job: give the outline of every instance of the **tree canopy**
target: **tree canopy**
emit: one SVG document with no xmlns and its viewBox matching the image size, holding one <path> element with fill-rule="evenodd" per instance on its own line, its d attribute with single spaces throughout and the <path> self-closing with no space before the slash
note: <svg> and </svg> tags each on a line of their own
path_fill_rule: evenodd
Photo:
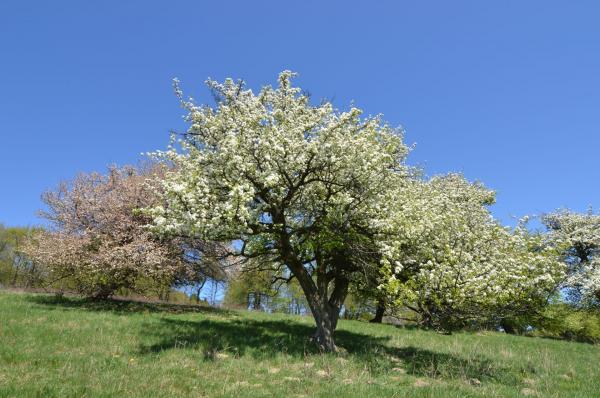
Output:
<svg viewBox="0 0 600 398">
<path fill-rule="evenodd" d="M 391 301 L 415 304 L 422 315 L 442 323 L 488 308 L 500 308 L 517 299 L 520 303 L 548 294 L 560 272 L 560 264 L 533 238 L 521 230 L 510 232 L 493 220 L 487 208 L 495 200 L 492 192 L 457 175 L 437 177 L 427 181 L 405 163 L 409 151 L 401 130 L 392 128 L 379 117 L 363 117 L 360 108 L 338 111 L 327 101 L 315 105 L 301 89 L 292 85 L 293 72 L 285 71 L 280 74 L 277 87 L 266 86 L 256 94 L 240 81 L 206 82 L 216 98 L 216 106 L 202 106 L 184 98 L 178 82 L 174 85 L 191 127 L 166 151 L 157 152 L 156 156 L 174 166 L 160 187 L 164 202 L 145 210 L 154 220 L 153 230 L 163 236 L 187 236 L 219 242 L 237 242 L 229 256 L 287 268 L 282 274 L 298 280 L 318 327 L 313 338 L 323 350 L 335 350 L 333 335 L 342 305 L 351 287 L 362 285 L 365 290 L 379 287 L 374 297 L 386 296 Z"/>
<path fill-rule="evenodd" d="M 382 272 L 385 276 L 379 287 L 391 296 L 397 305 L 404 305 L 418 313 L 425 325 L 448 330 L 492 317 L 500 318 L 525 312 L 538 307 L 554 293 L 563 276 L 564 266 L 559 262 L 555 249 L 543 243 L 541 235 L 529 233 L 524 224 L 512 231 L 500 225 L 491 215 L 487 207 L 495 202 L 495 194 L 479 183 L 472 184 L 456 173 L 416 182 L 401 188 L 396 196 L 387 202 L 389 207 L 380 220 L 382 229 L 380 241 L 384 258 Z"/>
</svg>

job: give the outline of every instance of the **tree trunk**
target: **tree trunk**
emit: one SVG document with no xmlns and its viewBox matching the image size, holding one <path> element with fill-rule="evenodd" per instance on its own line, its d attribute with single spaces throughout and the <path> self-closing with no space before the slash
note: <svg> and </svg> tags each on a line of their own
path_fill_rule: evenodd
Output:
<svg viewBox="0 0 600 398">
<path fill-rule="evenodd" d="M 253 301 L 253 310 L 260 310 L 261 308 L 261 293 L 259 292 L 254 292 L 253 295 L 254 300 Z"/>
<path fill-rule="evenodd" d="M 196 300 L 199 305 L 200 301 L 201 292 L 206 282 L 206 279 L 204 279 L 199 285 L 196 292 Z"/>
<path fill-rule="evenodd" d="M 111 286 L 102 286 L 90 297 L 96 300 L 106 300 L 114 295 L 115 288 Z"/>
<path fill-rule="evenodd" d="M 347 280 L 337 281 L 330 298 L 328 299 L 326 290 L 317 289 L 311 277 L 303 270 L 295 274 L 301 286 L 316 324 L 316 330 L 313 336 L 313 340 L 321 351 L 326 352 L 334 352 L 337 350 L 333 336 L 338 321 L 340 310 L 347 293 Z"/>
<path fill-rule="evenodd" d="M 503 318 L 500 323 L 500 326 L 504 329 L 505 333 L 514 335 L 518 334 L 518 329 L 513 322 L 505 318 Z"/>
<path fill-rule="evenodd" d="M 326 352 L 333 352 L 337 351 L 333 335 L 337 325 L 341 308 L 346 297 L 348 289 L 348 280 L 345 278 L 336 278 L 334 287 L 330 297 L 328 298 L 325 290 L 325 294 L 318 294 L 324 290 L 317 290 L 310 293 L 305 291 L 308 303 L 316 323 L 316 330 L 313 336 L 313 340 L 321 351 Z"/>
<path fill-rule="evenodd" d="M 317 251 L 315 272 L 316 282 L 307 270 L 290 243 L 289 236 L 286 232 L 281 232 L 279 242 L 282 258 L 301 286 L 316 323 L 316 331 L 313 338 L 320 350 L 326 352 L 336 352 L 336 347 L 333 336 L 337 323 L 341 307 L 347 295 L 349 282 L 346 277 L 338 273 L 331 279 L 327 275 L 327 265 Z M 273 221 L 285 225 L 285 220 L 281 213 L 272 212 Z M 328 292 L 330 281 L 334 283 L 330 298 Z"/>
<path fill-rule="evenodd" d="M 313 316 L 314 316 L 317 328 L 313 337 L 314 341 L 322 352 L 335 352 L 337 348 L 334 341 L 333 334 L 337 325 L 337 320 L 339 316 L 339 311 L 337 312 L 326 303 L 324 308 L 320 308 L 318 312 L 313 311 Z"/>
<path fill-rule="evenodd" d="M 385 311 L 385 305 L 384 301 L 380 299 L 378 302 L 376 310 L 375 317 L 369 322 L 373 323 L 382 323 L 383 318 Z"/>
<path fill-rule="evenodd" d="M 18 264 L 15 264 L 14 269 L 14 274 L 12 280 L 11 286 L 16 287 L 17 283 L 17 281 L 19 273 L 19 268 L 20 268 Z"/>
<path fill-rule="evenodd" d="M 26 286 L 27 287 L 29 288 L 34 286 L 36 278 L 35 275 L 36 270 L 36 266 L 33 262 L 30 270 L 29 275 Z"/>
</svg>

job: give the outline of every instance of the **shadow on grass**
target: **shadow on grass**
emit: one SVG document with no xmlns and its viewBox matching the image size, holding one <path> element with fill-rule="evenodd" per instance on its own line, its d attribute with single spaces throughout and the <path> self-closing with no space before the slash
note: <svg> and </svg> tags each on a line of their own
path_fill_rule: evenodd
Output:
<svg viewBox="0 0 600 398">
<path fill-rule="evenodd" d="M 290 320 L 264 320 L 242 319 L 220 320 L 189 320 L 162 318 L 159 324 L 148 325 L 144 329 L 156 343 L 141 347 L 141 354 L 154 354 L 173 349 L 190 349 L 202 352 L 206 360 L 214 360 L 219 352 L 226 352 L 235 357 L 249 356 L 257 360 L 270 358 L 282 353 L 301 358 L 318 352 L 308 338 L 314 331 L 313 327 Z M 473 379 L 510 385 L 520 382 L 522 376 L 532 370 L 505 368 L 495 362 L 481 356 L 462 357 L 457 355 L 410 346 L 404 347 L 392 347 L 387 344 L 391 337 L 377 337 L 339 329 L 335 334 L 336 345 L 347 352 L 347 359 L 369 369 L 374 375 L 390 372 L 394 368 L 402 367 L 406 373 L 414 376 L 442 379 Z"/>
<path fill-rule="evenodd" d="M 123 314 L 146 312 L 174 314 L 213 313 L 221 315 L 220 319 L 202 319 L 194 320 L 163 317 L 142 323 L 140 333 L 145 338 L 141 340 L 151 342 L 140 347 L 140 355 L 151 355 L 174 349 L 200 350 L 206 360 L 214 360 L 221 351 L 236 357 L 248 356 L 257 360 L 270 358 L 283 353 L 300 359 L 319 352 L 309 338 L 314 331 L 314 327 L 293 320 L 267 319 L 256 319 L 234 316 L 233 312 L 206 306 L 173 304 L 124 300 L 98 300 L 40 295 L 26 298 L 31 302 L 53 308 L 72 308 L 93 311 L 102 311 Z M 335 333 L 336 344 L 347 353 L 347 359 L 369 369 L 374 375 L 390 372 L 394 368 L 402 367 L 406 373 L 418 377 L 427 377 L 439 379 L 473 379 L 510 385 L 518 384 L 524 376 L 535 372 L 534 368 L 508 368 L 480 355 L 463 356 L 410 346 L 394 347 L 388 344 L 391 336 L 376 336 L 338 329 Z"/>
<path fill-rule="evenodd" d="M 218 313 L 223 315 L 227 315 L 231 313 L 230 311 L 209 306 L 143 301 L 116 298 L 114 299 L 101 300 L 77 297 L 40 295 L 28 296 L 27 300 L 34 303 L 44 305 L 50 308 L 74 308 L 92 311 L 99 311 L 119 313 L 133 313 L 140 312 L 163 313 L 175 314 L 192 313 Z"/>
</svg>

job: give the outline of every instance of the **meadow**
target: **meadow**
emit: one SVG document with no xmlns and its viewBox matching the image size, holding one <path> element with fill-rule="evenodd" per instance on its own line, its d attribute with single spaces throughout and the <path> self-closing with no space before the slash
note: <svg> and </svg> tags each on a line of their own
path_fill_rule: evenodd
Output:
<svg viewBox="0 0 600 398">
<path fill-rule="evenodd" d="M 600 346 L 541 338 L 514 336 L 496 332 L 463 332 L 446 335 L 419 329 L 341 320 L 335 336 L 340 352 L 333 354 L 316 353 L 308 338 L 313 330 L 313 319 L 308 317 L 229 310 L 198 306 L 111 300 L 95 301 L 74 297 L 0 291 L 0 397 L 310 397 L 587 397 L 600 397 Z"/>
</svg>

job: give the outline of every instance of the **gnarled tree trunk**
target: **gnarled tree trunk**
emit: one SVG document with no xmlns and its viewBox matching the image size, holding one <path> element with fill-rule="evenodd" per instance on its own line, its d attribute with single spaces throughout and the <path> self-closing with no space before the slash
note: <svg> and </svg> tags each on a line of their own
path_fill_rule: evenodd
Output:
<svg viewBox="0 0 600 398">
<path fill-rule="evenodd" d="M 283 232 L 280 236 L 279 242 L 282 259 L 299 283 L 304 293 L 316 324 L 316 330 L 312 339 L 323 352 L 334 352 L 338 349 L 335 344 L 333 335 L 336 328 L 341 308 L 348 293 L 349 280 L 342 271 L 345 264 L 345 259 L 342 255 L 331 257 L 329 262 L 324 259 L 321 252 L 317 249 L 315 264 L 315 274 L 311 275 L 291 245 L 287 233 Z M 272 219 L 283 224 L 284 220 L 274 214 Z"/>
<path fill-rule="evenodd" d="M 327 352 L 333 352 L 337 350 L 334 339 L 333 334 L 337 325 L 337 320 L 339 316 L 339 310 L 337 313 L 327 302 L 326 304 L 316 311 L 312 310 L 316 325 L 316 330 L 313 336 L 314 343 L 316 343 L 320 350 Z"/>
<path fill-rule="evenodd" d="M 302 265 L 298 264 L 290 268 L 294 275 L 298 280 L 307 300 L 316 324 L 316 330 L 313 336 L 313 339 L 319 349 L 325 352 L 333 352 L 337 350 L 334 339 L 334 332 L 337 326 L 340 311 L 348 292 L 348 287 L 349 281 L 344 276 L 337 276 L 329 281 L 317 270 L 317 284 Z M 333 287 L 329 296 L 328 292 L 328 288 L 331 284 Z"/>
<path fill-rule="evenodd" d="M 316 330 L 313 336 L 313 339 L 319 349 L 325 352 L 335 352 L 337 349 L 334 339 L 334 332 L 337 326 L 340 312 L 348 291 L 348 280 L 343 277 L 336 277 L 333 281 L 333 290 L 329 296 L 326 288 L 318 289 L 310 277 L 309 278 L 312 283 L 306 290 L 301 283 L 316 324 Z M 319 277 L 317 277 L 317 285 L 319 285 Z"/>
</svg>

